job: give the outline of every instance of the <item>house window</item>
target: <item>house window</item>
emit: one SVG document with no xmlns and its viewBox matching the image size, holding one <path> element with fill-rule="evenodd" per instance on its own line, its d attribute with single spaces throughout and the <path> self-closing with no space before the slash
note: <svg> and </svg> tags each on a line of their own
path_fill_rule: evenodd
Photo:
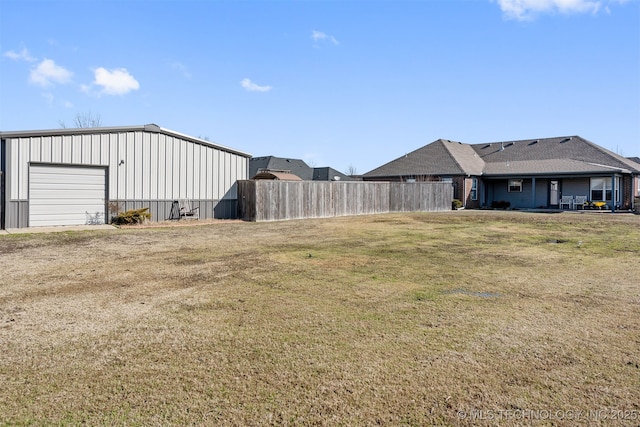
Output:
<svg viewBox="0 0 640 427">
<path fill-rule="evenodd" d="M 603 201 L 612 200 L 611 195 L 612 197 L 612 183 L 611 178 L 591 178 L 591 201 Z"/>
<path fill-rule="evenodd" d="M 522 179 L 510 179 L 508 182 L 508 192 L 522 192 Z"/>
<path fill-rule="evenodd" d="M 477 196 L 478 190 L 477 192 L 478 186 L 478 181 L 476 177 L 472 178 L 472 182 L 470 196 L 471 200 L 475 201 L 476 199 L 477 201 Z"/>
</svg>

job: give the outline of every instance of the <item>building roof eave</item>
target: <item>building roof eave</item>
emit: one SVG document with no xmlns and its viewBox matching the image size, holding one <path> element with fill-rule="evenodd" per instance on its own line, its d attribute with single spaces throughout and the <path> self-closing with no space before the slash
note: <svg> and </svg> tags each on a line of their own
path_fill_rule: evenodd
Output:
<svg viewBox="0 0 640 427">
<path fill-rule="evenodd" d="M 171 130 L 163 128 L 155 124 L 146 124 L 148 125 L 105 127 L 83 128 L 67 128 L 39 130 L 7 131 L 0 131 L 0 138 L 24 138 L 42 136 L 75 135 L 98 134 L 142 131 L 144 132 L 159 133 L 176 137 L 200 144 L 210 146 L 220 150 L 245 157 L 250 158 L 252 154 L 239 150 L 235 149 L 216 143 Z"/>
</svg>

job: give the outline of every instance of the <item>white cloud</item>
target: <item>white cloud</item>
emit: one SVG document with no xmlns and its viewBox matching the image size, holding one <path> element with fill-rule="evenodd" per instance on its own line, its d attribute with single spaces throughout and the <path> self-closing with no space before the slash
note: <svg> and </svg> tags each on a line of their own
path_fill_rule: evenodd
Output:
<svg viewBox="0 0 640 427">
<path fill-rule="evenodd" d="M 565 14 L 582 13 L 589 13 L 596 14 L 602 7 L 604 3 L 622 3 L 627 0 L 614 0 L 607 2 L 600 0 L 492 0 L 498 3 L 505 17 L 509 19 L 514 19 L 523 21 L 534 19 L 537 15 L 545 13 L 561 13 Z"/>
<path fill-rule="evenodd" d="M 33 62 L 37 61 L 37 58 L 32 57 L 29 52 L 27 48 L 23 48 L 20 52 L 15 52 L 11 50 L 10 50 L 4 53 L 4 56 L 14 60 L 20 60 L 29 62 Z"/>
<path fill-rule="evenodd" d="M 30 77 L 30 81 L 33 83 L 44 87 L 49 86 L 54 83 L 63 84 L 70 82 L 73 74 L 63 67 L 56 65 L 54 61 L 49 59 L 44 59 L 37 67 L 31 70 Z"/>
<path fill-rule="evenodd" d="M 94 71 L 95 77 L 94 84 L 102 87 L 102 93 L 110 95 L 124 95 L 134 90 L 138 90 L 140 86 L 138 81 L 125 69 L 121 68 L 110 70 L 100 67 Z M 86 87 L 82 89 L 86 92 Z"/>
<path fill-rule="evenodd" d="M 320 31 L 313 30 L 312 32 L 312 36 L 311 36 L 314 41 L 328 41 L 334 44 L 334 45 L 338 45 L 339 41 L 333 36 L 332 36 Z"/>
<path fill-rule="evenodd" d="M 248 78 L 244 78 L 240 83 L 242 87 L 246 89 L 248 91 L 267 92 L 271 90 L 273 88 L 270 86 L 260 86 L 254 83 Z"/>
</svg>

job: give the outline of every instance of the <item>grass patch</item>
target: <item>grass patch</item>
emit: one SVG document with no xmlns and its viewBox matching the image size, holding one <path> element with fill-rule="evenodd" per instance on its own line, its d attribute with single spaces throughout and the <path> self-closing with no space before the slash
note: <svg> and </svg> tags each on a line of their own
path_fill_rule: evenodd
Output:
<svg viewBox="0 0 640 427">
<path fill-rule="evenodd" d="M 294 424 L 353 425 L 490 425 L 495 421 L 459 417 L 461 411 L 549 410 L 554 411 L 640 410 L 640 286 L 640 217 L 617 215 L 548 215 L 464 210 L 448 213 L 385 215 L 270 223 L 219 223 L 186 227 L 146 228 L 40 235 L 0 236 L 0 421 L 7 425 L 179 425 L 186 424 L 235 425 Z M 554 425 L 599 424 L 603 419 L 549 419 Z M 503 419 L 501 425 L 519 424 L 523 420 Z"/>
</svg>

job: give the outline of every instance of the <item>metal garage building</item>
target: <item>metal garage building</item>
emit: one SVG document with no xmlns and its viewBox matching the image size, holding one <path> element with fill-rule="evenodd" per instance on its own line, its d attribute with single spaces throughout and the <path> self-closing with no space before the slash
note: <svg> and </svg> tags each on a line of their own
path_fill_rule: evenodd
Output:
<svg viewBox="0 0 640 427">
<path fill-rule="evenodd" d="M 0 228 L 12 228 L 59 225 L 100 224 L 107 222 L 118 211 L 144 207 L 149 207 L 154 221 L 170 219 L 175 211 L 176 201 L 187 199 L 195 207 L 199 207 L 200 218 L 237 218 L 237 180 L 247 180 L 250 154 L 149 124 L 144 126 L 65 129 L 34 131 L 0 132 Z"/>
</svg>

